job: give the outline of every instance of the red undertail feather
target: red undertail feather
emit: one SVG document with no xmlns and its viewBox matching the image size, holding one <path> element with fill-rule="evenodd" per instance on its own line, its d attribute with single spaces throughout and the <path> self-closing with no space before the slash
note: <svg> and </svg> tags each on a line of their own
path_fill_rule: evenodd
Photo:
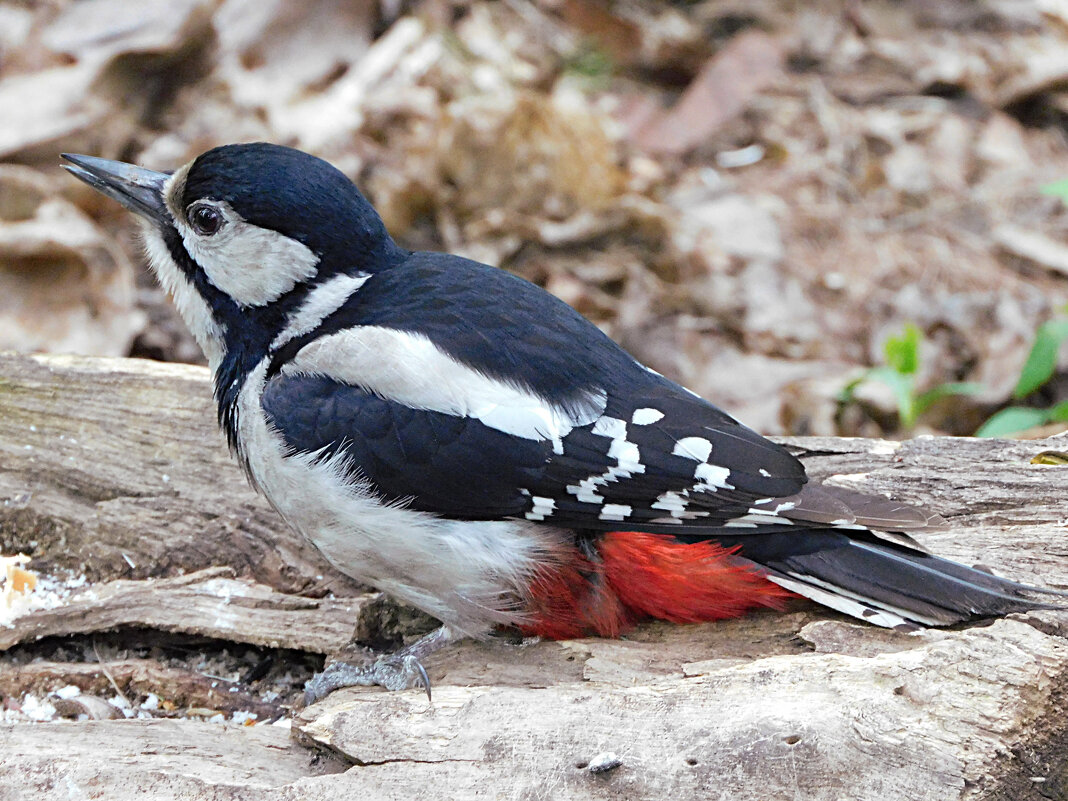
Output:
<svg viewBox="0 0 1068 801">
<path fill-rule="evenodd" d="M 685 544 L 663 536 L 629 532 L 610 532 L 596 543 L 597 558 L 588 558 L 576 548 L 570 548 L 557 565 L 538 576 L 530 585 L 526 623 L 520 627 L 524 634 L 559 639 L 596 635 L 616 637 L 642 619 L 655 618 L 683 624 L 736 617 L 755 607 L 782 608 L 787 599 L 794 596 L 733 557 L 732 552 L 714 543 Z"/>
</svg>

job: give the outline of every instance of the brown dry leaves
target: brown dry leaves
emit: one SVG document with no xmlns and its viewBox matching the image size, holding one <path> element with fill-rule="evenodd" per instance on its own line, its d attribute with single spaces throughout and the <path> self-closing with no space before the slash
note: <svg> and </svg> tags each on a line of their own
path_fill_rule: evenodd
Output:
<svg viewBox="0 0 1068 801">
<path fill-rule="evenodd" d="M 642 358 L 768 432 L 877 433 L 872 418 L 842 419 L 833 398 L 856 366 L 879 361 L 882 341 L 911 320 L 927 331 L 924 381 L 979 380 L 990 390 L 929 421 L 960 433 L 1007 396 L 1036 326 L 1068 300 L 1058 242 L 1068 230 L 1068 214 L 1039 187 L 1068 173 L 1068 152 L 1060 130 L 1066 99 L 1065 21 L 1055 5 L 893 4 L 659 3 L 565 0 L 495 3 L 425 0 L 398 17 L 391 4 L 261 4 L 245 0 L 126 3 L 114 0 L 36 5 L 1 4 L 0 158 L 37 169 L 37 173 L 0 172 L 0 263 L 6 348 L 114 353 L 133 352 L 188 359 L 195 353 L 162 298 L 144 277 L 138 312 L 130 263 L 141 258 L 132 244 L 122 253 L 57 196 L 62 193 L 131 242 L 122 213 L 67 181 L 52 180 L 60 148 L 172 168 L 214 144 L 258 138 L 292 144 L 328 157 L 361 183 L 402 243 L 477 257 L 537 280 L 578 307 Z M 875 420 L 890 419 L 876 397 Z"/>
</svg>

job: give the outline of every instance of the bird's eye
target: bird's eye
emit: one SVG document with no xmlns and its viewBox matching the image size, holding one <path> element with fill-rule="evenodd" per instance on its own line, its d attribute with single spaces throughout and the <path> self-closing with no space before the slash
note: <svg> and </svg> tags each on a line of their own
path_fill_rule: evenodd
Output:
<svg viewBox="0 0 1068 801">
<path fill-rule="evenodd" d="M 218 232 L 223 224 L 223 217 L 217 208 L 204 203 L 194 203 L 187 210 L 187 217 L 191 226 L 200 236 L 211 236 Z"/>
</svg>

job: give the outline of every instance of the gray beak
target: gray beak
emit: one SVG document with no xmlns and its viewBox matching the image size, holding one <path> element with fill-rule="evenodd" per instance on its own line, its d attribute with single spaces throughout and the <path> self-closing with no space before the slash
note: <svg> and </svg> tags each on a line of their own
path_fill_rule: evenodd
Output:
<svg viewBox="0 0 1068 801">
<path fill-rule="evenodd" d="M 68 172 L 103 194 L 117 201 L 128 209 L 161 226 L 170 224 L 170 216 L 163 201 L 163 187 L 170 174 L 148 170 L 131 164 L 89 156 L 63 153 L 62 157 L 72 164 L 63 165 Z"/>
</svg>

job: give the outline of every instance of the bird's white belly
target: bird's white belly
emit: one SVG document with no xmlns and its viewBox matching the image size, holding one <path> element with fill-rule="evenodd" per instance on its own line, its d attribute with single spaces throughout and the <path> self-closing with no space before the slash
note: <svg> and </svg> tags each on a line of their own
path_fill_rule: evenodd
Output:
<svg viewBox="0 0 1068 801">
<path fill-rule="evenodd" d="M 434 616 L 466 634 L 483 634 L 492 624 L 517 622 L 518 608 L 538 564 L 544 564 L 560 543 L 561 534 L 553 529 L 516 520 L 494 521 L 455 521 L 379 501 L 372 492 L 346 475 L 342 455 L 317 462 L 311 454 L 284 455 L 287 450 L 281 434 L 269 426 L 259 403 L 267 367 L 266 359 L 249 375 L 238 401 L 240 442 L 255 483 L 284 518 L 316 546 L 323 556 L 342 572 L 375 587 Z"/>
</svg>

